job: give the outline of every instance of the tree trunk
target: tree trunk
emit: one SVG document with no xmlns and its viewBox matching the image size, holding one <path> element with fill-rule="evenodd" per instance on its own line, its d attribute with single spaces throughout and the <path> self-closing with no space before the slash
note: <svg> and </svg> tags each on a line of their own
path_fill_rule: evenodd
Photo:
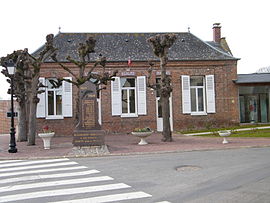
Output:
<svg viewBox="0 0 270 203">
<path fill-rule="evenodd" d="M 170 107 L 169 101 L 169 97 L 170 95 L 166 96 L 163 96 L 161 100 L 162 109 L 163 125 L 163 131 L 162 133 L 163 137 L 162 141 L 167 142 L 171 142 L 172 140 L 171 132 L 170 121 L 170 110 L 169 105 Z"/>
<path fill-rule="evenodd" d="M 19 107 L 18 124 L 18 136 L 17 141 L 20 142 L 27 141 L 27 131 L 26 128 L 27 130 L 26 114 L 27 116 L 26 111 L 26 105 L 25 101 L 19 103 Z"/>
<path fill-rule="evenodd" d="M 80 94 L 80 88 L 81 87 L 77 86 L 77 96 L 75 102 L 76 102 L 75 107 L 76 105 L 75 114 L 75 122 L 74 120 L 75 124 L 75 128 L 77 128 L 79 124 L 79 119 L 80 121 L 79 117 L 80 109 L 80 101 L 81 103 Z"/>
<path fill-rule="evenodd" d="M 169 84 L 167 84 L 169 80 L 167 80 L 166 71 L 166 56 L 162 57 L 160 57 L 161 78 L 161 102 L 162 108 L 163 126 L 163 130 L 162 134 L 163 136 L 162 141 L 167 142 L 171 142 L 172 140 L 171 130 L 170 123 L 170 103 L 169 105 L 170 92 L 171 92 L 168 87 L 171 85 Z"/>
<path fill-rule="evenodd" d="M 30 97 L 29 102 L 30 107 L 29 108 L 29 113 L 28 130 L 28 145 L 35 145 L 36 127 L 37 129 L 36 119 L 37 103 L 39 102 L 39 98 L 37 97 L 38 91 L 39 78 L 39 74 L 36 74 L 32 80 Z"/>
<path fill-rule="evenodd" d="M 36 116 L 37 102 L 34 100 L 38 99 L 32 98 L 30 102 L 30 111 L 29 116 L 28 131 L 29 129 L 28 136 L 28 145 L 35 145 L 36 128 L 37 127 L 36 122 Z"/>
</svg>

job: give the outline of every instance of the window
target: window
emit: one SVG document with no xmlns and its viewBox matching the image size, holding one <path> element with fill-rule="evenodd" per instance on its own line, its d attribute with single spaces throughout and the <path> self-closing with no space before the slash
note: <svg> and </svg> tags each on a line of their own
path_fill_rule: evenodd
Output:
<svg viewBox="0 0 270 203">
<path fill-rule="evenodd" d="M 59 88 L 56 84 L 57 84 L 57 80 L 52 78 L 48 78 L 50 79 L 46 79 L 47 88 L 46 91 L 46 97 L 47 105 L 46 103 L 47 109 L 47 117 L 57 117 L 62 116 L 62 98 L 63 93 L 62 88 L 62 84 Z"/>
<path fill-rule="evenodd" d="M 54 78 L 39 78 L 39 81 L 47 88 L 43 87 L 39 89 L 44 91 L 44 92 L 40 94 L 38 94 L 39 102 L 37 105 L 37 115 L 36 113 L 37 118 L 56 119 L 60 119 L 64 117 L 72 117 L 72 84 L 65 81 L 63 81 L 61 85 L 58 87 L 56 83 L 57 80 Z M 73 78 L 69 77 L 64 78 L 66 79 L 73 80 L 71 79 Z"/>
<path fill-rule="evenodd" d="M 191 76 L 190 79 L 190 88 L 191 106 L 191 112 L 194 113 L 205 113 L 205 92 L 204 77 L 202 76 Z"/>
<path fill-rule="evenodd" d="M 270 86 L 239 86 L 240 114 L 240 122 L 243 123 L 258 123 L 256 122 L 266 123 L 270 121 Z"/>
<path fill-rule="evenodd" d="M 182 75 L 182 109 L 184 114 L 199 115 L 205 115 L 208 113 L 215 113 L 215 92 L 214 79 L 214 75 L 198 76 L 192 76 Z"/>
<path fill-rule="evenodd" d="M 137 78 L 123 77 L 116 77 L 115 76 L 114 81 L 111 82 L 112 115 L 115 116 L 119 115 L 123 117 L 135 117 L 139 115 L 146 115 L 146 87 L 145 76 L 138 76 Z"/>
<path fill-rule="evenodd" d="M 122 107 L 122 115 L 129 115 L 136 114 L 136 94 L 135 90 L 136 90 L 135 82 L 135 78 L 121 78 L 120 81 L 121 85 L 121 89 Z"/>
</svg>

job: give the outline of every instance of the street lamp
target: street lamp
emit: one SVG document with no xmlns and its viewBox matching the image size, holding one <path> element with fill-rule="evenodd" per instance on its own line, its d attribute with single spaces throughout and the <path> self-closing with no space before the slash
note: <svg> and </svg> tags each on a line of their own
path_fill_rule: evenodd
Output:
<svg viewBox="0 0 270 203">
<path fill-rule="evenodd" d="M 13 61 L 13 60 L 10 59 L 6 64 L 7 69 L 9 76 L 10 74 L 11 84 L 11 103 L 11 120 L 10 137 L 10 142 L 8 152 L 11 153 L 16 153 L 17 151 L 15 138 L 15 134 L 14 121 L 14 111 L 13 94 L 13 89 L 14 83 L 13 85 L 14 80 L 15 68 Z"/>
</svg>

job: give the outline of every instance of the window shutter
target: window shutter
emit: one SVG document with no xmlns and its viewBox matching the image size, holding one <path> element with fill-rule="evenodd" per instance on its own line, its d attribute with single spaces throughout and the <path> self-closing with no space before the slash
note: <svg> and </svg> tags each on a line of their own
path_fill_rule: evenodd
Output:
<svg viewBox="0 0 270 203">
<path fill-rule="evenodd" d="M 63 86 L 62 84 L 63 92 L 63 97 L 62 95 L 63 99 L 62 101 L 63 115 L 65 117 L 72 117 L 72 84 L 68 82 L 64 81 L 63 82 Z M 64 77 L 64 79 L 67 79 L 72 80 L 72 77 Z"/>
<path fill-rule="evenodd" d="M 138 76 L 137 79 L 137 89 L 138 95 L 137 93 L 138 102 L 137 107 L 138 105 L 138 115 L 145 115 L 147 114 L 147 110 L 145 109 L 147 109 L 146 94 L 146 77 L 144 76 Z"/>
<path fill-rule="evenodd" d="M 186 75 L 182 75 L 181 78 L 182 76 L 182 110 L 183 114 L 187 114 L 191 113 L 191 106 L 190 89 L 190 77 Z"/>
<path fill-rule="evenodd" d="M 46 101 L 45 92 L 42 93 L 37 95 L 39 99 L 39 103 L 37 105 L 36 117 L 39 118 L 45 118 L 46 114 L 45 101 Z M 44 77 L 40 77 L 39 80 L 39 82 L 43 84 L 44 86 L 45 84 L 45 79 Z M 45 90 L 45 87 L 43 87 L 38 90 Z"/>
<path fill-rule="evenodd" d="M 206 91 L 207 107 L 207 113 L 215 113 L 216 109 L 215 111 L 215 90 L 214 79 L 214 75 L 206 75 Z"/>
<path fill-rule="evenodd" d="M 111 81 L 111 91 L 112 113 L 113 116 L 117 115 L 121 115 L 122 111 L 121 100 L 121 92 L 120 81 L 120 77 L 114 77 L 115 80 L 113 81 Z"/>
</svg>

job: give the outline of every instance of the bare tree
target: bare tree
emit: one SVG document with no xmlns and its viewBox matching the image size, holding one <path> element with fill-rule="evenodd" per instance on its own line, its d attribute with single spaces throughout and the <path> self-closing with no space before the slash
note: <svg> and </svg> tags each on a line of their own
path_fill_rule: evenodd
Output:
<svg viewBox="0 0 270 203">
<path fill-rule="evenodd" d="M 151 37 L 147 40 L 150 44 L 153 50 L 154 54 L 158 57 L 160 61 L 161 79 L 159 83 L 151 84 L 150 85 L 150 81 L 154 64 L 151 62 L 149 63 L 150 67 L 148 71 L 148 87 L 152 88 L 156 90 L 160 93 L 160 98 L 162 110 L 163 126 L 163 130 L 162 134 L 163 136 L 162 141 L 167 142 L 171 142 L 172 140 L 171 130 L 170 125 L 170 114 L 169 101 L 170 95 L 172 91 L 171 80 L 170 76 L 166 74 L 166 66 L 168 59 L 168 52 L 169 48 L 173 45 L 176 39 L 176 35 L 174 34 L 160 34 L 155 36 Z"/>
<path fill-rule="evenodd" d="M 78 49 L 79 60 L 74 60 L 69 56 L 68 55 L 66 59 L 71 63 L 75 65 L 79 70 L 78 74 L 76 74 L 69 68 L 60 62 L 58 61 L 56 56 L 53 57 L 53 60 L 59 64 L 63 69 L 72 75 L 72 76 L 75 80 L 73 81 L 66 79 L 61 78 L 60 81 L 65 81 L 71 83 L 77 87 L 77 94 L 75 104 L 76 108 L 75 113 L 75 125 L 77 125 L 79 121 L 79 106 L 81 101 L 79 100 L 81 99 L 79 95 L 80 93 L 80 86 L 84 84 L 86 82 L 90 80 L 96 85 L 97 89 L 97 91 L 99 91 L 106 88 L 107 82 L 111 80 L 115 80 L 112 78 L 117 75 L 117 70 L 112 73 L 106 72 L 106 57 L 102 57 L 100 53 L 100 57 L 91 67 L 90 57 L 90 53 L 94 53 L 96 51 L 94 50 L 96 41 L 93 37 L 89 37 L 86 41 L 85 43 L 80 43 Z M 94 70 L 99 64 L 102 68 L 102 73 L 100 74 L 92 72 L 94 71 Z"/>
<path fill-rule="evenodd" d="M 14 76 L 14 96 L 15 96 L 18 103 L 19 110 L 18 119 L 18 126 L 19 132 L 17 132 L 18 134 L 18 140 L 16 140 L 20 142 L 23 141 L 27 141 L 27 119 L 28 121 L 27 114 L 26 106 L 27 108 L 26 90 L 26 86 L 25 81 L 26 83 L 26 76 L 25 78 L 27 68 L 25 68 L 25 62 L 26 58 L 27 58 L 25 54 L 28 50 L 17 50 L 19 51 L 15 51 L 7 56 L 1 58 L 1 64 L 5 69 L 4 69 L 0 72 L 5 75 L 5 76 L 9 78 L 7 81 L 10 83 L 10 77 L 11 77 L 8 73 L 6 66 L 6 62 L 11 60 L 14 64 L 14 61 L 18 63 L 15 64 L 16 70 Z"/>
<path fill-rule="evenodd" d="M 13 53 L 1 58 L 1 63 L 5 68 L 5 62 L 10 59 L 14 61 L 16 67 L 15 82 L 15 95 L 19 103 L 20 109 L 19 125 L 20 139 L 23 142 L 26 138 L 26 132 L 28 132 L 27 138 L 28 140 L 28 145 L 35 145 L 36 125 L 36 113 L 37 105 L 39 101 L 38 94 L 39 94 L 45 91 L 40 89 L 40 87 L 45 87 L 39 81 L 40 73 L 40 69 L 43 62 L 48 58 L 54 55 L 54 53 L 56 50 L 53 46 L 53 34 L 46 35 L 46 41 L 44 49 L 40 53 L 38 57 L 34 57 L 34 56 L 28 53 L 28 49 L 21 50 L 15 51 Z M 7 73 L 6 68 L 1 72 L 8 77 L 10 77 Z M 27 120 L 29 125 L 26 127 Z"/>
</svg>

